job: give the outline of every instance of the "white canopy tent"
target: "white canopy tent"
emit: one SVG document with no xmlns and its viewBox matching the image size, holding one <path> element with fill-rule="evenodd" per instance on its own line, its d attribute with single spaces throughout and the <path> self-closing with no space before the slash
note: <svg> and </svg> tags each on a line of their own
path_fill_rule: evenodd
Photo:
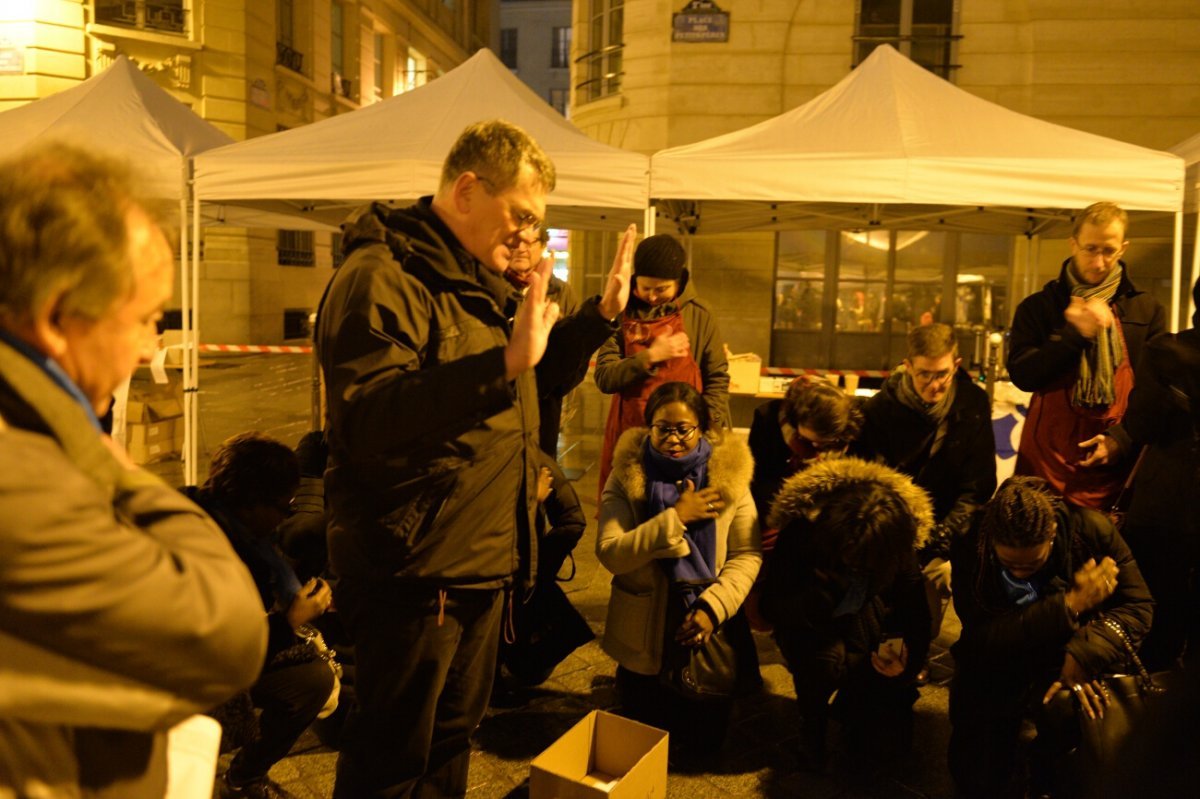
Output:
<svg viewBox="0 0 1200 799">
<path fill-rule="evenodd" d="M 1194 195 L 1185 195 L 1185 205 L 1190 206 L 1189 210 L 1197 213 L 1196 239 L 1193 243 L 1193 256 L 1191 274 L 1191 286 L 1200 280 L 1200 133 L 1199 133 L 1171 147 L 1170 151 L 1183 158 L 1186 165 L 1186 185 L 1194 190 Z M 1196 309 L 1190 293 L 1184 292 L 1188 298 L 1188 311 L 1187 318 L 1190 320 Z"/>
<path fill-rule="evenodd" d="M 1069 222 L 1070 211 L 1104 198 L 1132 210 L 1175 214 L 1175 307 L 1178 303 L 1183 162 L 1179 157 L 1038 120 L 981 99 L 935 76 L 885 44 L 835 86 L 800 107 L 742 130 L 652 155 L 650 193 L 683 232 L 879 227 L 1007 232 L 1032 238 Z"/>
<path fill-rule="evenodd" d="M 596 142 L 585 135 L 512 74 L 489 50 L 481 50 L 456 68 L 424 86 L 355 111 L 306 126 L 211 150 L 196 159 L 196 196 L 201 202 L 276 199 L 319 211 L 346 209 L 369 200 L 412 201 L 437 189 L 444 158 L 464 127 L 478 121 L 499 117 L 521 126 L 536 139 L 557 166 L 557 188 L 548 197 L 548 220 L 552 225 L 582 229 L 619 229 L 643 219 L 647 203 L 649 157 Z"/>
<path fill-rule="evenodd" d="M 124 56 L 119 56 L 109 68 L 71 88 L 0 114 L 0 157 L 11 156 L 32 143 L 56 138 L 125 158 L 140 169 L 151 197 L 179 204 L 182 315 L 185 329 L 184 389 L 185 421 L 185 481 L 195 483 L 196 376 L 193 340 L 186 333 L 198 287 L 189 259 L 190 160 L 198 153 L 232 143 L 233 139 L 200 117 L 148 78 Z M 287 216 L 285 207 L 260 203 L 251 208 L 211 206 L 209 219 L 195 219 L 196 233 L 200 223 L 251 226 L 328 227 Z"/>
</svg>

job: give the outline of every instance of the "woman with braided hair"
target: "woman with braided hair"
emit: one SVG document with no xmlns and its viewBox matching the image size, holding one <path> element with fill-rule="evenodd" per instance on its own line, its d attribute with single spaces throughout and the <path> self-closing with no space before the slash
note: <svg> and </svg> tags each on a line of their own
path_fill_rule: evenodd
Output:
<svg viewBox="0 0 1200 799">
<path fill-rule="evenodd" d="M 1060 688 L 1069 688 L 1087 715 L 1102 716 L 1107 699 L 1095 677 L 1124 665 L 1125 649 L 1118 635 L 1098 620 L 1101 614 L 1118 622 L 1135 645 L 1142 639 L 1151 622 L 1153 602 L 1131 553 L 1111 521 L 1094 510 L 1068 505 L 1040 478 L 1021 476 L 1009 478 L 977 514 L 967 535 L 952 544 L 953 602 L 962 624 L 962 634 L 952 648 L 956 669 L 950 696 L 951 734 L 948 765 L 962 797 L 1023 797 L 1016 761 L 1017 738 L 1024 720 L 1031 719 L 1041 733 L 1030 750 L 1030 774 L 1035 796 L 1063 777 L 1052 773 L 1050 765 L 1065 747 L 1054 738 L 1041 710 Z"/>
</svg>

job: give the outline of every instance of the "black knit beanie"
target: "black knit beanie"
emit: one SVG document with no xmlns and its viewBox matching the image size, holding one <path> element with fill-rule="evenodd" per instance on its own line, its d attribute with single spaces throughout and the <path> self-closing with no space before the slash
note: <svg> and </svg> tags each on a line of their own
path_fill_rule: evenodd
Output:
<svg viewBox="0 0 1200 799">
<path fill-rule="evenodd" d="M 680 243 L 670 234 L 659 234 L 644 239 L 635 250 L 633 269 L 635 277 L 647 277 L 668 280 L 677 280 L 681 278 L 686 260 L 686 252 Z"/>
</svg>

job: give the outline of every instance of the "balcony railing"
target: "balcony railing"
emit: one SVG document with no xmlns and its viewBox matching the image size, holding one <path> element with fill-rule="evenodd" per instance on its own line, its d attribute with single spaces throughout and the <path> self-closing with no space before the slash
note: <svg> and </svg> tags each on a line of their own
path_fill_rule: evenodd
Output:
<svg viewBox="0 0 1200 799">
<path fill-rule="evenodd" d="M 582 103 L 619 93 L 624 72 L 622 68 L 623 44 L 617 44 L 598 49 L 584 54 L 576 59 L 576 64 L 581 65 L 580 73 L 587 75 L 587 79 L 576 84 L 577 96 Z"/>
<path fill-rule="evenodd" d="M 186 13 L 181 0 L 101 0 L 97 0 L 95 7 L 95 19 L 97 23 L 123 26 L 172 33 L 186 33 Z"/>
<path fill-rule="evenodd" d="M 299 74 L 303 74 L 303 54 L 295 50 L 282 42 L 276 41 L 276 64 L 284 67 Z"/>
</svg>

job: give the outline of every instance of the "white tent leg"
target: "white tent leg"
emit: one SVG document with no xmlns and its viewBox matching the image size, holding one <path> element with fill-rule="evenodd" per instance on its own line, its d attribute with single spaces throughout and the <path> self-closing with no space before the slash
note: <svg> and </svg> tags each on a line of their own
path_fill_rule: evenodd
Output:
<svg viewBox="0 0 1200 799">
<path fill-rule="evenodd" d="M 199 406 L 198 373 L 199 348 L 200 340 L 198 323 L 199 315 L 199 299 L 200 215 L 200 199 L 193 195 L 193 215 L 192 248 L 193 252 L 191 276 L 192 284 L 192 351 L 191 385 L 184 388 L 192 394 L 191 412 L 189 419 L 192 433 L 188 442 L 190 447 L 191 473 L 187 485 L 194 486 L 198 484 L 198 414 Z"/>
<path fill-rule="evenodd" d="M 650 205 L 644 210 L 643 229 L 643 237 L 649 237 L 656 234 L 656 206 Z"/>
<path fill-rule="evenodd" d="M 183 402 L 184 413 L 183 418 L 184 433 L 182 455 L 183 477 L 185 485 L 191 485 L 188 479 L 192 466 L 192 457 L 189 445 L 189 439 L 192 434 L 190 423 L 190 408 L 193 397 L 186 389 L 190 382 L 190 364 L 191 350 L 190 335 L 191 301 L 189 258 L 191 254 L 188 245 L 189 222 L 186 171 L 185 167 L 184 191 L 180 200 L 180 265 L 182 364 L 181 379 L 184 387 Z"/>
<path fill-rule="evenodd" d="M 1173 333 L 1178 332 L 1179 326 L 1182 274 L 1182 245 L 1183 213 L 1181 209 L 1175 213 L 1175 218 L 1173 238 L 1172 265 L 1172 293 L 1170 310 L 1169 331 Z"/>
</svg>

